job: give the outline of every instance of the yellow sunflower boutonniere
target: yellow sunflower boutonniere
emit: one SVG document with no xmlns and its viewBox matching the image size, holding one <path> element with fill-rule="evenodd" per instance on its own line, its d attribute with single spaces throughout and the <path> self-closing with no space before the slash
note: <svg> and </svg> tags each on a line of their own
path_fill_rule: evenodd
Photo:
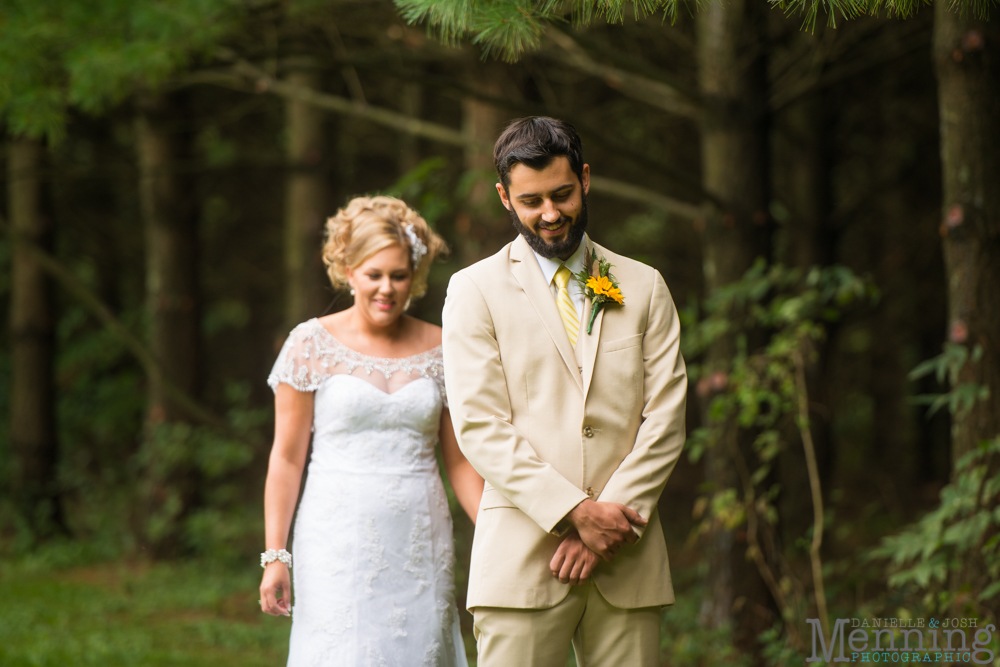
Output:
<svg viewBox="0 0 1000 667">
<path fill-rule="evenodd" d="M 610 271 L 612 266 L 604 257 L 598 258 L 594 249 L 583 270 L 573 276 L 586 297 L 591 300 L 592 308 L 586 332 L 591 335 L 593 324 L 597 315 L 606 304 L 612 303 L 623 305 L 624 299 L 617 281 Z"/>
</svg>

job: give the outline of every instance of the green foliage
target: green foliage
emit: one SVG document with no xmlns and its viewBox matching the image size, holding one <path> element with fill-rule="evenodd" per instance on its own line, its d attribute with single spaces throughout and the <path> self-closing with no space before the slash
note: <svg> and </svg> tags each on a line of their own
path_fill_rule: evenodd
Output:
<svg viewBox="0 0 1000 667">
<path fill-rule="evenodd" d="M 739 652 L 733 644 L 732 629 L 727 626 L 712 628 L 703 622 L 700 606 L 709 592 L 704 584 L 707 574 L 707 563 L 702 559 L 698 565 L 674 569 L 673 578 L 677 593 L 675 603 L 663 609 L 661 620 L 660 651 L 660 664 L 682 667 L 725 665 L 736 667 L 748 667 L 752 662 L 751 657 Z"/>
<path fill-rule="evenodd" d="M 847 309 L 871 303 L 879 297 L 874 285 L 844 267 L 813 268 L 806 273 L 758 260 L 741 280 L 719 289 L 707 299 L 702 310 L 696 305 L 682 311 L 682 349 L 689 362 L 689 377 L 696 382 L 696 392 L 708 403 L 708 423 L 691 434 L 688 456 L 695 462 L 707 451 L 716 449 L 720 458 L 732 461 L 739 478 L 735 487 L 708 488 L 695 504 L 695 517 L 700 520 L 692 537 L 747 526 L 748 542 L 747 557 L 757 559 L 758 567 L 768 567 L 782 592 L 781 613 L 786 622 L 806 612 L 806 606 L 783 554 L 761 546 L 772 543 L 779 517 L 775 501 L 781 488 L 773 481 L 772 470 L 788 447 L 805 441 L 810 427 L 801 407 L 809 403 L 804 374 L 831 323 L 838 321 Z M 793 659 L 794 647 L 784 645 L 777 628 L 763 638 L 776 665 Z M 753 443 L 746 453 L 740 441 Z"/>
<path fill-rule="evenodd" d="M 954 481 L 942 489 L 938 506 L 914 524 L 898 534 L 884 538 L 879 546 L 870 552 L 869 557 L 889 560 L 889 585 L 895 587 L 911 586 L 924 593 L 923 604 L 933 611 L 943 611 L 952 607 L 960 595 L 968 598 L 968 592 L 949 590 L 949 578 L 972 568 L 980 570 L 975 577 L 983 588 L 970 591 L 975 602 L 987 602 L 1000 595 L 1000 472 L 996 465 L 1000 452 L 1000 437 L 982 443 L 958 462 Z"/>
<path fill-rule="evenodd" d="M 232 383 L 226 390 L 230 406 L 227 417 L 233 431 L 230 435 L 209 427 L 180 423 L 161 423 L 151 429 L 133 463 L 142 473 L 146 486 L 141 495 L 156 508 L 145 518 L 144 537 L 154 544 L 180 536 L 182 543 L 191 553 L 215 556 L 222 559 L 235 559 L 252 554 L 262 532 L 261 517 L 257 506 L 248 506 L 245 499 L 246 483 L 241 474 L 254 459 L 253 443 L 261 441 L 263 427 L 270 419 L 270 409 L 248 408 L 249 386 Z M 199 490 L 198 499 L 192 499 L 192 485 Z M 185 514 L 183 509 L 194 504 L 194 510 Z"/>
<path fill-rule="evenodd" d="M 599 2 L 588 0 L 574 0 L 568 3 L 551 0 L 494 0 L 487 2 L 468 0 L 394 0 L 403 18 L 411 23 L 424 22 L 432 33 L 446 43 L 454 44 L 466 36 L 483 49 L 484 56 L 499 56 L 512 63 L 526 52 L 539 47 L 547 24 L 571 22 L 575 25 L 587 25 L 598 18 L 619 24 L 627 14 L 640 18 L 661 12 L 672 18 L 676 15 L 679 0 L 606 0 Z"/>
<path fill-rule="evenodd" d="M 929 405 L 928 418 L 933 415 L 941 408 L 947 406 L 951 414 L 957 419 L 963 419 L 974 406 L 977 401 L 989 399 L 989 387 L 973 383 L 964 383 L 960 381 L 960 373 L 967 363 L 978 363 L 982 356 L 983 351 L 980 345 L 975 345 L 971 351 L 964 345 L 948 342 L 944 344 L 942 354 L 921 363 L 908 375 L 911 380 L 916 380 L 933 374 L 940 385 L 947 381 L 951 388 L 948 392 L 940 394 L 927 394 L 914 397 L 914 403 Z"/>
<path fill-rule="evenodd" d="M 425 23 L 431 33 L 446 43 L 455 44 L 463 38 L 468 38 L 483 49 L 484 57 L 499 56 L 512 63 L 525 53 L 539 47 L 547 24 L 567 24 L 585 26 L 599 19 L 612 23 L 621 23 L 627 14 L 642 18 L 662 12 L 665 19 L 675 21 L 679 7 L 689 4 L 683 0 L 573 0 L 566 2 L 551 0 L 394 0 L 402 16 L 409 23 Z M 826 16 L 829 24 L 834 26 L 837 16 L 848 19 L 885 12 L 892 16 L 907 18 L 913 16 L 920 8 L 930 4 L 930 0 L 775 0 L 771 4 L 789 13 L 801 13 L 804 17 L 804 27 L 813 30 L 821 14 Z M 1000 5 L 1000 0 L 938 0 L 948 2 L 954 11 L 971 12 L 977 17 L 988 18 L 991 9 Z M 701 5 L 701 0 L 696 0 L 694 4 Z"/>
<path fill-rule="evenodd" d="M 839 319 L 843 310 L 853 304 L 876 299 L 878 294 L 873 285 L 844 267 L 815 268 L 803 277 L 799 271 L 778 265 L 769 266 L 759 259 L 740 281 L 719 289 L 705 302 L 705 316 L 700 316 L 697 305 L 682 312 L 682 321 L 686 326 L 681 345 L 686 358 L 697 358 L 723 338 L 733 336 L 737 342 L 737 349 L 730 366 L 709 368 L 699 364 L 691 364 L 691 376 L 699 382 L 699 393 L 718 392 L 711 403 L 710 412 L 717 421 L 733 413 L 741 427 L 771 429 L 793 409 L 796 392 L 794 377 L 795 355 L 801 352 L 805 344 L 818 342 L 824 337 L 826 325 Z M 758 440 L 758 449 L 770 459 L 776 451 L 776 433 L 763 430 Z M 754 330 L 769 332 L 766 340 L 759 350 L 748 351 L 748 335 Z"/>
<path fill-rule="evenodd" d="M 813 268 L 804 277 L 799 271 L 758 261 L 740 281 L 721 288 L 706 301 L 703 316 L 696 305 L 681 312 L 684 329 L 681 348 L 687 360 L 699 359 L 713 345 L 727 337 L 735 339 L 737 349 L 727 365 L 710 367 L 704 363 L 689 364 L 689 375 L 697 384 L 698 393 L 704 396 L 713 395 L 708 410 L 714 424 L 719 425 L 732 417 L 740 428 L 755 431 L 754 447 L 761 464 L 752 474 L 755 484 L 766 477 L 773 461 L 784 448 L 781 430 L 783 420 L 795 413 L 799 390 L 795 382 L 796 365 L 810 362 L 809 351 L 824 338 L 827 325 L 838 320 L 843 310 L 856 304 L 870 302 L 878 298 L 878 292 L 871 283 L 857 276 L 845 267 Z M 720 436 L 719 426 L 695 430 L 690 439 L 689 456 L 696 462 L 707 446 L 713 446 Z M 748 350 L 750 336 L 759 337 L 755 332 L 768 332 L 759 349 Z"/>
<path fill-rule="evenodd" d="M 120 102 L 137 90 L 157 90 L 169 76 L 208 54 L 220 41 L 237 30 L 252 4 L 242 0 L 185 0 L 134 2 L 127 0 L 81 0 L 68 3 L 57 0 L 8 0 L 0 10 L 0 119 L 5 119 L 12 134 L 59 141 L 65 134 L 69 111 L 74 108 L 94 114 Z"/>
<path fill-rule="evenodd" d="M 789 14 L 796 13 L 803 15 L 805 28 L 813 31 L 821 14 L 826 14 L 828 24 L 835 27 L 837 15 L 847 20 L 866 15 L 874 16 L 885 12 L 889 17 L 908 18 L 915 16 L 920 9 L 931 5 L 932 0 L 775 0 L 774 4 Z M 991 10 L 1000 5 L 999 0 L 938 0 L 949 2 L 949 9 L 964 14 L 971 14 L 977 18 L 989 19 Z"/>
<path fill-rule="evenodd" d="M 773 667 L 804 666 L 806 662 L 805 655 L 792 645 L 783 629 L 781 622 L 776 622 L 773 626 L 760 634 L 757 639 L 761 646 L 761 655 L 764 659 L 766 664 Z"/>
<path fill-rule="evenodd" d="M 453 187 L 446 171 L 448 164 L 447 160 L 439 155 L 426 159 L 402 176 L 391 186 L 385 190 L 384 194 L 402 199 L 417 210 L 430 226 L 435 227 L 443 217 L 452 207 Z"/>
</svg>

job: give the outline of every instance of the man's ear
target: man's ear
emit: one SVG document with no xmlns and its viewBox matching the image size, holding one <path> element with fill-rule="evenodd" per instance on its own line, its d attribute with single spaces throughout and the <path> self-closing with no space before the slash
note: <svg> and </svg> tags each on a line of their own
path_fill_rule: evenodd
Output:
<svg viewBox="0 0 1000 667">
<path fill-rule="evenodd" d="M 590 173 L 589 164 L 584 164 L 582 168 L 581 179 L 582 186 L 584 194 L 589 194 L 590 178 Z"/>
<path fill-rule="evenodd" d="M 507 210 L 511 210 L 510 200 L 507 192 L 501 182 L 496 183 L 496 188 L 501 200 L 503 205 Z"/>
</svg>

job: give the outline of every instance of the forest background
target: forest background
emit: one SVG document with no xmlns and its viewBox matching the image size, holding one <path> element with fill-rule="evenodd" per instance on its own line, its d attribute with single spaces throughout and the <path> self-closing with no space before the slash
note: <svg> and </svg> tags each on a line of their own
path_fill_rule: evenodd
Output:
<svg viewBox="0 0 1000 667">
<path fill-rule="evenodd" d="M 0 10 L 0 111 L 4 124 L 0 170 L 0 304 L 10 315 L 0 337 L 0 577 L 0 661 L 5 665 L 264 665 L 285 660 L 288 625 L 257 611 L 257 559 L 263 541 L 261 501 L 273 416 L 266 376 L 286 333 L 300 321 L 349 306 L 349 296 L 332 292 L 319 260 L 323 221 L 354 194 L 390 193 L 413 204 L 452 246 L 412 314 L 438 323 L 449 274 L 499 249 L 516 234 L 494 193 L 490 146 L 506 120 L 525 115 L 555 115 L 576 125 L 593 172 L 589 232 L 599 243 L 660 269 L 683 316 L 683 349 L 690 368 L 689 442 L 659 504 L 677 585 L 677 605 L 664 611 L 663 665 L 802 664 L 812 651 L 812 617 L 829 633 L 835 618 L 965 618 L 995 624 L 1000 603 L 1000 110 L 1000 20 L 986 20 L 995 3 L 769 3 L 736 0 L 697 7 L 658 2 L 201 0 L 167 2 L 7 0 Z M 462 607 L 472 523 L 455 513 L 459 603 Z M 463 630 L 472 660 L 471 618 L 463 612 Z"/>
</svg>

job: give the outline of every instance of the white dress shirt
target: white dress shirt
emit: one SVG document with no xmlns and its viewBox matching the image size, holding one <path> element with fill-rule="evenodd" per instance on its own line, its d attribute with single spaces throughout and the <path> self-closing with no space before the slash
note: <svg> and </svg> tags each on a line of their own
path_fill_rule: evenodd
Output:
<svg viewBox="0 0 1000 667">
<path fill-rule="evenodd" d="M 584 269 L 584 257 L 586 250 L 588 238 L 585 234 L 576 250 L 568 259 L 564 260 L 557 258 L 546 258 L 533 251 L 550 290 L 554 300 L 558 297 L 558 287 L 554 281 L 554 277 L 560 266 L 565 265 L 573 275 Z M 567 289 L 571 300 L 576 307 L 582 330 L 585 301 L 584 295 L 578 282 L 572 279 L 567 284 Z"/>
</svg>

